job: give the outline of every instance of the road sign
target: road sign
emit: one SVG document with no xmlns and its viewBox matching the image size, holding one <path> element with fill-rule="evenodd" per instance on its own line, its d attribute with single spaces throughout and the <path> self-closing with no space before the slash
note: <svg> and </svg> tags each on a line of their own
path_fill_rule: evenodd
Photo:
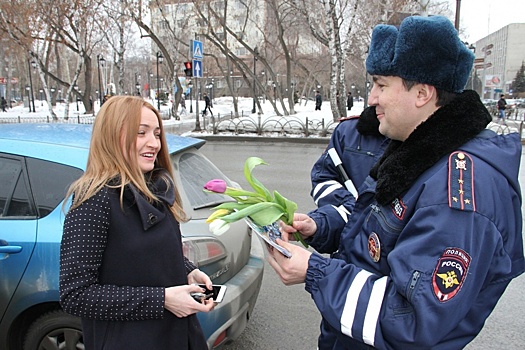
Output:
<svg viewBox="0 0 525 350">
<path fill-rule="evenodd" d="M 201 41 L 194 40 L 190 40 L 191 56 L 194 60 L 202 60 L 203 58 L 203 45 Z"/>
<path fill-rule="evenodd" d="M 198 78 L 202 78 L 202 69 L 203 71 L 202 65 L 202 61 L 198 60 L 194 60 L 192 61 L 193 77 Z"/>
<path fill-rule="evenodd" d="M 478 64 L 473 67 L 477 70 L 485 68 L 489 68 L 492 67 L 492 63 L 488 62 L 490 63 L 482 64 Z"/>
</svg>

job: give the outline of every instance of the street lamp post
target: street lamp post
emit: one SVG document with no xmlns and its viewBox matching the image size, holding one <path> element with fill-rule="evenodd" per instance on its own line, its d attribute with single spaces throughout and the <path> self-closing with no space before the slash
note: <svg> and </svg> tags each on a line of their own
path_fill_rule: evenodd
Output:
<svg viewBox="0 0 525 350">
<path fill-rule="evenodd" d="M 51 95 L 51 102 L 53 106 L 56 105 L 56 99 L 54 100 L 56 88 L 55 87 L 51 87 L 50 89 Z M 55 101 L 54 103 L 52 102 Z"/>
<path fill-rule="evenodd" d="M 257 57 L 258 55 L 258 50 L 256 46 L 254 49 L 254 58 L 253 56 L 254 61 L 253 74 L 254 74 L 253 91 L 254 94 L 253 99 L 253 104 L 252 113 L 256 113 L 256 97 L 257 99 L 256 92 L 256 63 L 258 59 Z"/>
<path fill-rule="evenodd" d="M 210 98 L 213 105 L 214 93 L 214 80 L 212 77 L 211 88 L 211 94 Z"/>
<path fill-rule="evenodd" d="M 456 0 L 456 5 L 455 22 L 455 27 L 459 32 L 460 22 L 460 14 L 461 0 Z"/>
<path fill-rule="evenodd" d="M 157 80 L 157 108 L 160 114 L 160 88 L 159 69 L 159 64 L 162 64 L 163 60 L 163 56 L 161 52 L 159 50 L 156 55 L 156 60 Z"/>
<path fill-rule="evenodd" d="M 148 70 L 148 98 L 151 99 L 151 78 L 153 77 L 153 73 L 150 73 L 152 72 Z"/>
<path fill-rule="evenodd" d="M 140 74 L 137 73 L 139 72 L 135 72 L 135 87 L 137 92 L 137 96 L 141 96 L 142 95 L 140 89 L 141 85 L 140 84 L 140 78 L 141 78 Z"/>
<path fill-rule="evenodd" d="M 31 112 L 31 105 L 30 101 L 31 103 L 30 90 L 30 86 L 28 85 L 27 84 L 25 88 L 27 92 L 28 100 L 29 112 Z"/>
<path fill-rule="evenodd" d="M 370 83 L 368 80 L 368 73 L 367 75 L 367 79 L 365 83 L 365 92 L 364 107 L 366 108 L 368 105 L 368 95 L 369 91 Z"/>
<path fill-rule="evenodd" d="M 268 85 L 267 82 L 267 76 L 265 75 L 265 71 L 263 71 L 265 70 L 261 71 L 261 75 L 265 78 L 264 89 L 263 93 L 264 103 L 266 102 L 267 86 Z"/>
<path fill-rule="evenodd" d="M 98 54 L 97 57 L 98 78 L 99 92 L 99 103 L 100 107 L 102 106 L 103 102 L 103 92 L 101 82 L 101 78 L 100 67 L 101 65 L 104 66 L 105 60 L 102 56 L 103 55 Z"/>
<path fill-rule="evenodd" d="M 78 98 L 78 97 L 75 93 L 76 105 L 77 112 L 79 111 Z M 74 85 L 74 90 L 78 92 L 78 85 Z"/>
<path fill-rule="evenodd" d="M 189 97 L 190 95 L 190 113 L 193 113 L 192 96 L 193 94 L 192 87 L 193 89 L 193 84 L 191 80 L 191 77 L 190 79 L 190 83 L 189 81 L 188 87 L 190 90 Z"/>
<path fill-rule="evenodd" d="M 474 90 L 474 83 L 475 69 L 474 64 L 471 71 L 471 90 Z M 470 44 L 467 42 L 465 42 L 465 44 L 470 51 L 475 55 L 476 49 L 476 47 L 472 44 L 468 45 Z"/>
<path fill-rule="evenodd" d="M 39 89 L 40 95 L 41 106 L 43 106 L 43 89 Z"/>
<path fill-rule="evenodd" d="M 32 66 L 34 70 L 36 67 L 36 62 L 34 61 L 30 62 L 28 59 L 29 74 L 30 90 L 30 95 L 28 95 L 29 111 L 30 112 L 36 112 L 34 98 L 33 86 L 32 79 L 31 66 Z M 31 108 L 31 104 L 32 106 L 32 111 Z"/>
</svg>

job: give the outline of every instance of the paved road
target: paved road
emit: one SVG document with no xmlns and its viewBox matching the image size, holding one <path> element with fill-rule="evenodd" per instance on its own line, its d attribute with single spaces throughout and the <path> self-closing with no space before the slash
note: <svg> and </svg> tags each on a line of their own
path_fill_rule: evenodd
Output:
<svg viewBox="0 0 525 350">
<path fill-rule="evenodd" d="M 308 293 L 304 291 L 303 285 L 285 287 L 276 276 L 272 268 L 266 263 L 261 292 L 251 319 L 245 331 L 238 340 L 223 349 L 228 350 L 273 350 L 282 349 L 293 350 L 316 349 L 316 341 L 319 331 L 320 317 L 315 306 Z M 244 187 L 249 187 L 242 174 L 245 159 L 250 156 L 259 156 L 271 165 L 256 168 L 254 175 L 270 189 L 276 189 L 285 196 L 297 202 L 301 213 L 315 208 L 309 196 L 309 169 L 326 146 L 322 144 L 301 144 L 274 142 L 228 142 L 223 141 L 208 141 L 202 150 L 228 177 L 237 181 Z M 525 310 L 525 299 L 521 293 L 525 288 L 525 276 L 522 275 L 511 283 L 507 291 L 488 320 L 482 333 L 466 348 L 470 350 L 493 349 L 525 349 L 525 319 L 522 314 Z M 521 170 L 520 179 L 525 185 L 525 173 Z"/>
</svg>

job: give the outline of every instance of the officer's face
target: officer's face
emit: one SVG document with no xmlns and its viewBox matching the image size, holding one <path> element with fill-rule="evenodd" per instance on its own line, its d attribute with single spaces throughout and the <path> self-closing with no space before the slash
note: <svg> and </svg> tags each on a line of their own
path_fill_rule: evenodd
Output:
<svg viewBox="0 0 525 350">
<path fill-rule="evenodd" d="M 373 76 L 374 83 L 368 100 L 368 104 L 376 107 L 377 116 L 380 123 L 379 129 L 380 133 L 394 140 L 404 141 L 422 121 L 420 114 L 417 107 L 417 98 L 418 90 L 415 86 L 408 91 L 406 89 L 401 78 L 393 76 Z"/>
</svg>

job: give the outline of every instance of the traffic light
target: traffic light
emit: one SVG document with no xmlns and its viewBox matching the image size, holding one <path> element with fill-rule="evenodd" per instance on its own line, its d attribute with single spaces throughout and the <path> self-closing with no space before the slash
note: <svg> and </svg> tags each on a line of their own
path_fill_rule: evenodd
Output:
<svg viewBox="0 0 525 350">
<path fill-rule="evenodd" d="M 186 77 L 193 77 L 192 62 L 187 61 L 189 62 L 184 62 L 184 70 Z"/>
</svg>

